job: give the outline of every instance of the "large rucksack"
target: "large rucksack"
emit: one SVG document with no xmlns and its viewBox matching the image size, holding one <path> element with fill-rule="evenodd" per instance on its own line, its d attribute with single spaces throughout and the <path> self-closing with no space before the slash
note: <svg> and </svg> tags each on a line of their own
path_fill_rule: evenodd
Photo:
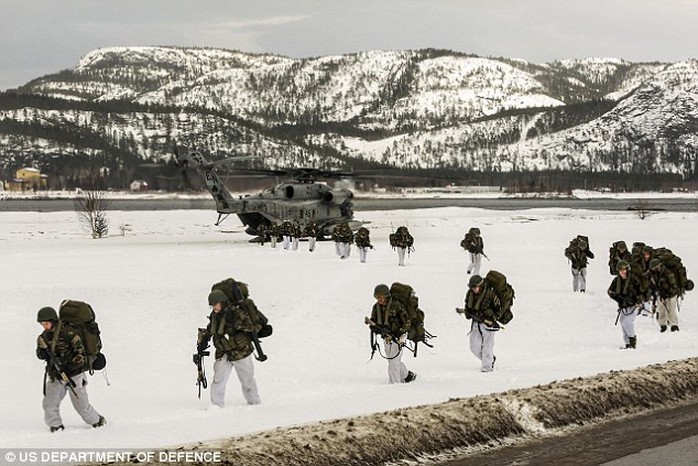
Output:
<svg viewBox="0 0 698 466">
<path fill-rule="evenodd" d="M 407 227 L 403 226 L 400 226 L 395 233 L 391 233 L 389 236 L 389 242 L 392 247 L 398 247 L 409 248 L 413 246 L 414 240 Z"/>
<path fill-rule="evenodd" d="M 686 291 L 690 291 L 694 288 L 694 284 L 692 280 L 688 279 L 687 275 L 687 271 L 680 258 L 670 250 L 664 247 L 660 247 L 653 250 L 652 257 L 660 260 L 662 264 L 674 274 L 679 288 L 678 296 L 683 295 Z"/>
<path fill-rule="evenodd" d="M 509 323 L 514 317 L 511 310 L 515 296 L 515 293 L 513 288 L 507 281 L 506 277 L 501 273 L 491 269 L 487 274 L 484 279 L 494 292 L 497 298 L 495 303 L 497 314 L 497 321 L 505 325 Z"/>
<path fill-rule="evenodd" d="M 250 315 L 251 319 L 254 324 L 259 324 L 261 327 L 257 334 L 258 338 L 264 338 L 271 335 L 273 331 L 272 327 L 269 323 L 267 317 L 260 311 L 249 297 L 249 288 L 246 283 L 237 281 L 232 278 L 227 278 L 213 285 L 211 291 L 218 289 L 223 292 L 231 303 L 233 303 L 248 311 Z"/>
<path fill-rule="evenodd" d="M 414 342 L 425 342 L 426 338 L 432 336 L 424 329 L 424 320 L 425 314 L 419 307 L 419 301 L 415 294 L 414 289 L 409 285 L 397 282 L 394 282 L 390 288 L 390 293 L 391 299 L 395 299 L 401 303 L 406 309 L 411 319 L 411 326 L 407 337 Z"/>
<path fill-rule="evenodd" d="M 102 370 L 106 365 L 106 358 L 102 352 L 102 343 L 99 326 L 95 319 L 95 314 L 93 308 L 87 303 L 81 301 L 65 299 L 59 306 L 59 327 L 69 328 L 80 336 L 85 352 L 85 369 L 91 373 L 95 370 Z"/>
</svg>

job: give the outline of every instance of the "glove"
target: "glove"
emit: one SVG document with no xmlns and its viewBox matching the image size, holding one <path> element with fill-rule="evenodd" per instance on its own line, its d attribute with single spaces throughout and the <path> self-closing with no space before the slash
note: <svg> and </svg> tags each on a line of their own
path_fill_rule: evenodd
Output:
<svg viewBox="0 0 698 466">
<path fill-rule="evenodd" d="M 44 350 L 48 349 L 48 345 L 46 341 L 41 334 L 37 339 L 37 347 L 40 349 L 44 349 Z"/>
<path fill-rule="evenodd" d="M 485 324 L 487 332 L 488 331 L 497 331 L 501 329 L 501 328 L 498 322 L 486 320 L 482 322 Z"/>
<path fill-rule="evenodd" d="M 384 335 L 383 337 L 386 343 L 391 343 L 393 339 L 391 335 Z"/>
<path fill-rule="evenodd" d="M 42 360 L 48 360 L 49 358 L 48 349 L 46 348 L 37 348 L 36 353 L 38 358 Z"/>
<path fill-rule="evenodd" d="M 199 354 L 204 352 L 206 349 L 208 345 L 207 342 L 201 342 L 197 344 L 197 351 Z"/>
<path fill-rule="evenodd" d="M 406 342 L 406 335 L 402 335 L 398 340 L 398 344 L 401 346 L 405 344 Z"/>
</svg>

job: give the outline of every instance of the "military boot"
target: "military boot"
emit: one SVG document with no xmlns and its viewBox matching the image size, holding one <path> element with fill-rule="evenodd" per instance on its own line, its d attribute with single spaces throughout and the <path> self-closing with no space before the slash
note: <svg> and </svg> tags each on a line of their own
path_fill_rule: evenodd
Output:
<svg viewBox="0 0 698 466">
<path fill-rule="evenodd" d="M 637 338 L 636 336 L 634 337 L 629 337 L 629 343 L 627 346 L 628 348 L 635 349 L 637 344 Z"/>
</svg>

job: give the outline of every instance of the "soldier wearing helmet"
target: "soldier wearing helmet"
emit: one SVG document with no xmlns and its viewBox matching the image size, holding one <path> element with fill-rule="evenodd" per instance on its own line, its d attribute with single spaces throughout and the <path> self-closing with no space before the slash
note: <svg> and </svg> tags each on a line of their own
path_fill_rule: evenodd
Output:
<svg viewBox="0 0 698 466">
<path fill-rule="evenodd" d="M 654 258 L 649 261 L 649 280 L 650 292 L 657 311 L 657 319 L 660 326 L 660 332 L 664 332 L 670 327 L 672 332 L 679 331 L 678 316 L 678 297 L 680 290 L 677 279 L 672 271 L 663 265 L 660 259 Z"/>
<path fill-rule="evenodd" d="M 47 306 L 40 309 L 37 314 L 37 322 L 41 324 L 43 331 L 37 339 L 37 348 L 36 353 L 38 358 L 47 361 L 43 404 L 45 422 L 52 433 L 65 429 L 60 413 L 60 405 L 68 392 L 74 408 L 85 422 L 95 428 L 106 425 L 106 419 L 98 413 L 90 403 L 86 389 L 85 368 L 85 351 L 81 337 L 68 326 L 64 326 L 59 322 L 59 318 L 55 309 Z"/>
<path fill-rule="evenodd" d="M 209 340 L 212 339 L 215 349 L 214 378 L 210 388 L 211 403 L 222 408 L 225 404 L 226 385 L 234 367 L 241 385 L 243 396 L 248 404 L 252 405 L 261 403 L 254 375 L 252 333 L 256 333 L 261 329 L 260 325 L 253 323 L 250 313 L 230 301 L 227 295 L 219 289 L 213 289 L 208 296 L 208 303 L 211 308 L 209 323 L 205 329 L 199 329 L 197 349 L 200 353 L 206 350 Z"/>
<path fill-rule="evenodd" d="M 586 282 L 588 259 L 593 259 L 594 255 L 589 248 L 588 239 L 580 235 L 576 236 L 565 250 L 565 255 L 570 262 L 573 281 L 573 291 L 585 293 L 586 289 Z"/>
<path fill-rule="evenodd" d="M 613 280 L 608 289 L 608 293 L 609 297 L 618 303 L 618 317 L 617 321 L 621 326 L 624 343 L 623 349 L 634 349 L 637 345 L 637 338 L 634 325 L 635 319 L 639 311 L 641 311 L 644 294 L 640 280 L 632 273 L 630 263 L 624 260 L 620 260 L 617 265 L 617 275 Z"/>
<path fill-rule="evenodd" d="M 625 241 L 616 241 L 609 250 L 609 272 L 612 276 L 617 274 L 617 266 L 619 262 L 623 260 L 629 263 L 632 259 L 632 254 L 628 249 Z"/>
<path fill-rule="evenodd" d="M 484 255 L 484 242 L 481 236 L 480 229 L 472 226 L 461 241 L 460 245 L 465 251 L 469 253 L 470 263 L 466 271 L 467 274 L 473 273 L 477 276 L 479 274 L 483 255 Z"/>
<path fill-rule="evenodd" d="M 479 275 L 474 275 L 469 278 L 464 308 L 457 308 L 457 312 L 464 313 L 467 319 L 472 319 L 471 328 L 469 334 L 469 346 L 471 351 L 481 362 L 481 372 L 492 372 L 496 358 L 493 351 L 495 332 L 501 328 L 496 319 L 496 304 L 498 300 L 496 294 L 484 278 Z"/>
<path fill-rule="evenodd" d="M 374 333 L 380 334 L 384 341 L 385 357 L 388 361 L 388 369 L 389 383 L 408 383 L 416 379 L 416 374 L 408 369 L 402 361 L 402 348 L 405 344 L 411 324 L 410 316 L 406 308 L 396 299 L 391 299 L 389 286 L 380 283 L 374 289 L 373 297 L 377 300 L 372 309 L 370 320 L 366 322 Z"/>
</svg>

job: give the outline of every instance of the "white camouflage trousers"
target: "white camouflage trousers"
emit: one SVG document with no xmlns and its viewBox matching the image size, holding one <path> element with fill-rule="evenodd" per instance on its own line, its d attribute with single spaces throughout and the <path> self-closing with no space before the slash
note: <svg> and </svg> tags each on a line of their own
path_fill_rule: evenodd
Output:
<svg viewBox="0 0 698 466">
<path fill-rule="evenodd" d="M 673 297 L 665 299 L 658 299 L 657 303 L 658 321 L 659 325 L 672 326 L 678 326 L 677 297 Z"/>
<path fill-rule="evenodd" d="M 573 291 L 577 292 L 578 291 L 585 292 L 586 286 L 587 267 L 580 269 L 571 268 L 572 274 L 573 280 L 572 278 Z"/>
<path fill-rule="evenodd" d="M 400 266 L 404 266 L 404 260 L 405 256 L 406 248 L 397 247 L 396 250 L 397 250 L 398 258 L 398 265 Z"/>
<path fill-rule="evenodd" d="M 467 274 L 473 273 L 476 275 L 480 274 L 481 263 L 482 259 L 482 255 L 478 253 L 469 253 L 470 259 L 470 264 L 467 269 Z"/>
<path fill-rule="evenodd" d="M 284 249 L 288 250 L 291 242 L 291 237 L 287 235 L 283 235 L 282 237 L 282 241 L 283 249 Z"/>
<path fill-rule="evenodd" d="M 310 237 L 308 238 L 309 252 L 313 252 L 315 248 L 316 244 L 316 238 L 314 237 Z"/>
<path fill-rule="evenodd" d="M 359 247 L 357 248 L 359 252 L 360 262 L 364 263 L 366 262 L 367 252 L 369 248 L 363 247 Z"/>
<path fill-rule="evenodd" d="M 396 342 L 392 341 L 389 343 L 384 339 L 384 345 L 385 355 L 388 360 L 388 368 L 389 382 L 390 384 L 403 383 L 409 372 L 404 363 L 401 361 L 404 351 L 401 351 L 400 347 Z"/>
<path fill-rule="evenodd" d="M 242 359 L 235 361 L 230 361 L 225 357 L 216 360 L 214 364 L 214 377 L 211 386 L 211 402 L 215 405 L 222 407 L 225 405 L 225 395 L 227 382 L 234 367 L 242 388 L 242 393 L 247 403 L 251 405 L 261 403 L 254 375 L 253 356 L 251 353 L 250 355 Z"/>
<path fill-rule="evenodd" d="M 61 381 L 46 379 L 45 392 L 42 404 L 44 411 L 45 423 L 50 427 L 57 427 L 63 424 L 60 414 L 60 404 L 68 392 L 72 405 L 76 411 L 86 423 L 91 425 L 98 422 L 100 416 L 89 402 L 86 386 L 87 383 L 84 372 L 71 377 L 77 386 L 74 389 L 77 395 L 73 394 Z"/>
<path fill-rule="evenodd" d="M 630 337 L 635 337 L 635 321 L 637 314 L 636 310 L 634 306 L 628 308 L 620 309 L 619 322 L 621 326 L 623 335 L 623 340 L 626 345 L 630 343 Z"/>
<path fill-rule="evenodd" d="M 481 372 L 490 372 L 493 370 L 494 362 L 494 352 L 493 354 L 495 331 L 486 331 L 486 326 L 480 322 L 472 321 L 471 328 L 469 335 L 470 350 L 481 362 Z"/>
</svg>

